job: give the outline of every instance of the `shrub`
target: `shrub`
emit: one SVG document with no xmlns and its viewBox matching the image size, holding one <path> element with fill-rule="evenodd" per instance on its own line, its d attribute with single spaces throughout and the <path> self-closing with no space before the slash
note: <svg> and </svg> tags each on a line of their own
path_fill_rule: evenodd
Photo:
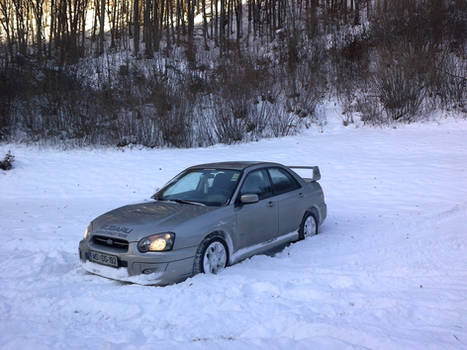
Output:
<svg viewBox="0 0 467 350">
<path fill-rule="evenodd" d="M 0 169 L 5 170 L 9 170 L 13 168 L 14 156 L 10 153 L 12 152 L 8 151 L 3 160 L 4 161 L 0 161 Z"/>
</svg>

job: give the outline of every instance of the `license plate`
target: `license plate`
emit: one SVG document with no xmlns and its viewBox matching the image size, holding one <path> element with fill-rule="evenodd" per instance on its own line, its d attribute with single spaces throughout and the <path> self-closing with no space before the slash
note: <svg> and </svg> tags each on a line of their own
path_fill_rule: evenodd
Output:
<svg viewBox="0 0 467 350">
<path fill-rule="evenodd" d="M 118 267 L 118 260 L 116 256 L 106 254 L 98 252 L 93 251 L 89 251 L 89 257 L 90 261 L 101 264 L 114 267 Z"/>
</svg>

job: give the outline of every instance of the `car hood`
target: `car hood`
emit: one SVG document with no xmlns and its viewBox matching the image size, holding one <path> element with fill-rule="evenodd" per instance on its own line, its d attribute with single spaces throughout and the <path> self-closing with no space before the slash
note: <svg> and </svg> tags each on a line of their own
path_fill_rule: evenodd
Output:
<svg viewBox="0 0 467 350">
<path fill-rule="evenodd" d="M 212 207 L 178 203 L 166 201 L 149 202 L 124 206 L 101 215 L 92 222 L 92 234 L 123 238 L 129 241 L 136 241 L 148 235 L 163 232 L 176 232 L 177 226 L 183 224 L 189 220 L 193 219 L 212 211 L 217 207 Z"/>
</svg>

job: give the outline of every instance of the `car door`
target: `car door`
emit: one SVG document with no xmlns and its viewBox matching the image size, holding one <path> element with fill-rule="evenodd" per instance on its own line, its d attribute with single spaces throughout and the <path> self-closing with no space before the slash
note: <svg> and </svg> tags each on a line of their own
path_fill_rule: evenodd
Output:
<svg viewBox="0 0 467 350">
<path fill-rule="evenodd" d="M 241 186 L 235 208 L 236 224 L 236 232 L 238 236 L 238 245 L 237 249 L 241 249 L 270 240 L 277 236 L 278 225 L 277 206 L 272 196 L 271 184 L 267 173 L 265 169 L 261 169 L 250 172 L 247 176 Z M 242 194 L 257 194 L 259 198 L 258 202 L 250 204 L 240 204 L 239 199 Z"/>
<path fill-rule="evenodd" d="M 272 167 L 267 169 L 271 180 L 274 197 L 278 211 L 278 231 L 277 235 L 280 236 L 290 233 L 298 229 L 304 214 L 306 204 L 303 193 L 303 189 L 296 179 L 285 169 L 277 167 Z"/>
</svg>

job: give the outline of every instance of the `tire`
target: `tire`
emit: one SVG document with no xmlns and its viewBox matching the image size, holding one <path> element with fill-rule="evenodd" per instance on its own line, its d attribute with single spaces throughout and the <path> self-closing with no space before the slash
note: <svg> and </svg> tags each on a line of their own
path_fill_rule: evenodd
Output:
<svg viewBox="0 0 467 350">
<path fill-rule="evenodd" d="M 205 239 L 202 242 L 198 248 L 195 258 L 194 262 L 193 271 L 193 275 L 203 273 L 216 274 L 222 270 L 227 266 L 229 254 L 228 253 L 228 249 L 223 239 L 222 235 L 216 233 L 210 235 Z M 219 260 L 216 269 L 213 265 L 210 271 L 205 271 L 205 268 L 209 267 L 210 263 L 209 261 L 210 251 L 214 260 L 210 262 L 216 262 L 216 254 L 220 252 L 221 256 L 223 250 L 223 257 L 218 255 Z"/>
<path fill-rule="evenodd" d="M 318 226 L 317 221 L 315 215 L 309 212 L 306 212 L 304 216 L 300 225 L 299 232 L 299 240 L 303 240 L 307 237 L 312 236 L 318 234 Z"/>
</svg>

